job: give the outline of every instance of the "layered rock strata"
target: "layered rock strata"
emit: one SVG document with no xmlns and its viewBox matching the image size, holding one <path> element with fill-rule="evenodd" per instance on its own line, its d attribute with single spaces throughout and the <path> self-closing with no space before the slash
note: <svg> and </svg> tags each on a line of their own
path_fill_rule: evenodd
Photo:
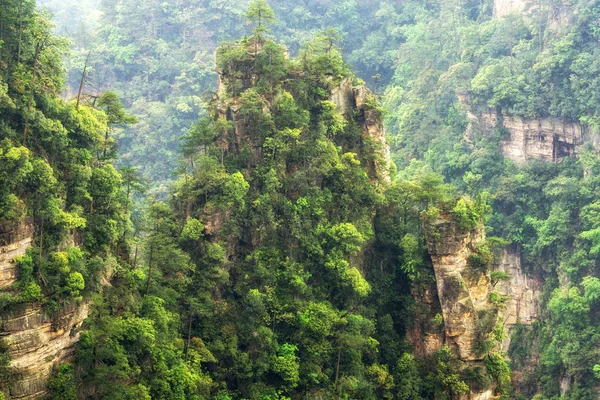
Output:
<svg viewBox="0 0 600 400">
<path fill-rule="evenodd" d="M 477 354 L 475 347 L 482 314 L 493 308 L 490 302 L 491 284 L 489 278 L 485 272 L 475 270 L 469 266 L 469 259 L 475 249 L 485 241 L 485 235 L 482 229 L 471 232 L 462 232 L 450 215 L 442 215 L 437 219 L 424 224 L 428 250 L 432 260 L 434 270 L 438 296 L 442 312 L 445 336 L 445 342 L 456 355 L 463 361 L 473 361 L 483 359 L 482 355 Z"/>
<path fill-rule="evenodd" d="M 11 305 L 0 313 L 0 342 L 10 357 L 10 367 L 14 377 L 8 384 L 9 399 L 34 399 L 42 397 L 46 392 L 46 384 L 54 366 L 67 360 L 72 355 L 73 347 L 79 339 L 78 329 L 88 316 L 88 304 L 71 305 L 62 309 L 54 316 L 47 315 L 40 304 L 26 304 Z M 11 291 L 11 286 L 18 278 L 18 273 L 14 258 L 24 255 L 32 243 L 34 231 L 32 220 L 26 219 L 22 224 L 10 230 L 5 230 L 2 237 L 4 245 L 0 247 L 0 291 Z"/>
<path fill-rule="evenodd" d="M 504 353 L 508 351 L 512 335 L 517 325 L 532 325 L 538 317 L 540 309 L 542 281 L 524 273 L 521 263 L 521 252 L 518 246 L 510 246 L 497 250 L 492 267 L 492 272 L 503 272 L 509 276 L 509 280 L 491 281 L 489 271 L 481 270 L 473 267 L 471 258 L 485 241 L 485 234 L 482 228 L 468 232 L 461 230 L 451 216 L 446 214 L 424 224 L 428 250 L 431 257 L 435 278 L 435 285 L 421 285 L 411 291 L 420 309 L 416 324 L 407 331 L 407 338 L 415 346 L 415 354 L 420 357 L 431 355 L 446 344 L 460 360 L 474 367 L 483 367 L 484 354 L 477 352 L 477 345 L 498 322 L 503 323 L 506 335 L 503 342 L 498 344 L 498 349 Z M 494 398 L 493 388 L 482 392 L 472 392 L 462 397 L 461 400 L 482 400 Z M 443 316 L 443 326 L 440 332 L 426 322 L 436 311 L 440 309 Z M 520 371 L 515 371 L 515 380 L 529 369 L 532 360 L 526 360 Z M 493 294 L 502 301 L 497 304 L 490 302 Z"/>
<path fill-rule="evenodd" d="M 14 378 L 9 384 L 9 398 L 16 399 L 34 399 L 42 397 L 46 392 L 46 384 L 54 366 L 66 361 L 72 356 L 74 346 L 79 340 L 79 328 L 88 315 L 89 305 L 85 303 L 81 305 L 72 305 L 61 310 L 58 316 L 51 317 L 44 312 L 40 304 L 21 304 L 9 313 L 4 313 L 0 319 L 0 337 L 7 349 L 11 360 L 11 366 L 14 373 Z"/>
<path fill-rule="evenodd" d="M 585 127 L 577 123 L 564 121 L 554 118 L 528 119 L 505 114 L 499 115 L 493 112 L 488 112 L 477 116 L 469 113 L 470 125 L 467 131 L 467 138 L 473 135 L 475 130 L 481 130 L 484 134 L 492 132 L 498 128 L 505 129 L 505 136 L 500 142 L 501 149 L 505 157 L 521 165 L 531 160 L 541 160 L 551 162 L 559 162 L 566 157 L 574 157 L 578 156 L 584 143 L 589 140 L 589 134 Z"/>
<path fill-rule="evenodd" d="M 24 255 L 26 251 L 31 245 L 33 237 L 33 224 L 31 219 L 26 219 L 23 223 L 9 229 L 0 229 L 0 290 L 6 289 L 16 281 L 17 277 L 17 267 L 13 261 L 16 257 Z"/>
<path fill-rule="evenodd" d="M 507 298 L 503 308 L 499 313 L 504 322 L 505 327 L 508 333 L 502 345 L 502 350 L 507 351 L 509 347 L 511 338 L 511 333 L 517 324 L 532 325 L 537 319 L 539 315 L 541 307 L 542 281 L 524 274 L 521 263 L 521 252 L 517 246 L 510 246 L 500 250 L 496 256 L 494 264 L 494 270 L 505 273 L 510 276 L 510 280 L 498 282 L 493 289 L 500 295 Z"/>
</svg>

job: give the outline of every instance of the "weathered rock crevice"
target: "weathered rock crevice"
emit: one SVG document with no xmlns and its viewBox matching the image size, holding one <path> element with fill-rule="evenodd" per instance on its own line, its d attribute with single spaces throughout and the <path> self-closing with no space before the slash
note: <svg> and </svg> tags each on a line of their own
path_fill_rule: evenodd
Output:
<svg viewBox="0 0 600 400">
<path fill-rule="evenodd" d="M 428 357 L 440 350 L 445 343 L 446 338 L 442 321 L 439 317 L 442 315 L 442 312 L 435 279 L 431 278 L 420 284 L 411 286 L 411 294 L 415 301 L 415 313 L 416 317 L 411 321 L 406 333 L 408 342 L 412 344 L 415 356 L 422 358 Z"/>
<path fill-rule="evenodd" d="M 412 288 L 412 293 L 421 312 L 414 325 L 408 329 L 407 338 L 413 345 L 417 356 L 426 357 L 437 351 L 446 344 L 465 365 L 473 367 L 484 367 L 485 353 L 480 351 L 479 345 L 489 332 L 500 323 L 504 328 L 505 336 L 502 342 L 496 344 L 496 350 L 506 354 L 509 349 L 512 335 L 518 327 L 531 326 L 540 313 L 542 281 L 526 274 L 522 269 L 520 248 L 514 245 L 497 249 L 490 271 L 472 266 L 472 257 L 486 241 L 485 233 L 482 227 L 469 231 L 461 230 L 450 214 L 443 214 L 435 220 L 425 222 L 424 227 L 428 251 L 430 255 L 436 283 Z M 493 389 L 470 393 L 463 398 L 481 400 L 495 398 Z M 443 317 L 443 325 L 435 327 L 426 322 L 438 311 Z M 504 272 L 511 279 L 492 281 L 490 272 Z M 515 382 L 519 385 L 518 379 L 529 366 L 527 362 L 514 376 Z M 502 300 L 493 302 L 492 297 Z"/>
<path fill-rule="evenodd" d="M 457 225 L 451 216 L 440 216 L 437 220 L 425 223 L 425 232 L 428 250 L 432 260 L 440 306 L 442 311 L 445 336 L 445 342 L 456 355 L 463 361 L 469 361 L 482 360 L 484 356 L 476 351 L 476 342 L 478 331 L 480 327 L 480 313 L 494 308 L 489 298 L 491 290 L 491 284 L 488 276 L 485 272 L 475 270 L 469 266 L 469 259 L 477 247 L 485 242 L 485 234 L 481 228 L 471 232 L 463 232 Z"/>
</svg>

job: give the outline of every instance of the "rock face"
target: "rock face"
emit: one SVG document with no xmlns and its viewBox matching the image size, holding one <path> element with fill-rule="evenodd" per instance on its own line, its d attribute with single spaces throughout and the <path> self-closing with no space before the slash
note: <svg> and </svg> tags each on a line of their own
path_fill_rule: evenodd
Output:
<svg viewBox="0 0 600 400">
<path fill-rule="evenodd" d="M 542 160 L 552 162 L 558 162 L 566 157 L 577 156 L 584 142 L 589 139 L 587 130 L 579 124 L 553 118 L 529 119 L 504 114 L 499 116 L 495 113 L 489 112 L 477 117 L 470 115 L 471 125 L 469 132 L 476 125 L 485 132 L 490 132 L 499 127 L 506 129 L 506 135 L 500 143 L 503 155 L 518 164 L 523 164 L 531 160 Z"/>
<path fill-rule="evenodd" d="M 521 250 L 516 246 L 510 246 L 496 251 L 491 271 L 507 273 L 511 280 L 492 282 L 488 271 L 479 270 L 472 265 L 472 257 L 485 241 L 485 232 L 480 228 L 466 233 L 457 226 L 451 215 L 443 214 L 435 220 L 424 222 L 425 236 L 435 275 L 435 285 L 422 285 L 412 291 L 419 309 L 417 314 L 421 316 L 430 316 L 440 309 L 443 316 L 443 327 L 440 331 L 426 321 L 417 322 L 407 331 L 407 338 L 415 347 L 415 354 L 422 357 L 430 355 L 446 344 L 460 360 L 474 367 L 481 367 L 484 355 L 477 352 L 477 345 L 496 325 L 498 321 L 503 322 L 506 336 L 503 342 L 498 344 L 498 350 L 506 353 L 509 349 L 511 336 L 518 324 L 531 325 L 538 317 L 540 309 L 542 282 L 528 275 L 523 271 L 521 263 Z M 484 392 L 473 392 L 460 398 L 462 400 L 483 400 L 495 398 L 493 388 Z M 527 361 L 519 371 L 515 370 L 515 383 L 520 384 L 519 377 L 524 377 L 523 372 L 534 364 Z M 491 302 L 493 293 L 498 297 L 504 299 L 504 304 L 500 306 Z"/>
<path fill-rule="evenodd" d="M 494 0 L 494 9 L 493 13 L 495 18 L 501 18 L 509 14 L 514 13 L 521 13 L 525 8 L 526 4 L 526 0 Z"/>
<path fill-rule="evenodd" d="M 441 215 L 437 220 L 426 223 L 425 228 L 428 249 L 434 268 L 437 290 L 443 317 L 446 343 L 455 354 L 463 361 L 470 361 L 481 360 L 484 356 L 476 354 L 475 347 L 482 314 L 493 308 L 490 302 L 491 285 L 489 278 L 486 273 L 475 270 L 469 265 L 469 259 L 475 249 L 485 241 L 485 235 L 482 229 L 472 232 L 462 232 L 450 216 Z"/>
<path fill-rule="evenodd" d="M 20 304 L 11 306 L 9 310 L 5 309 L 0 312 L 0 342 L 7 350 L 11 361 L 10 366 L 14 374 L 14 379 L 8 384 L 9 398 L 16 399 L 36 399 L 46 394 L 46 383 L 54 365 L 65 361 L 71 356 L 73 347 L 79 338 L 77 330 L 88 315 L 88 304 L 72 305 L 62 309 L 57 315 L 52 317 L 45 314 L 40 304 Z M 4 245 L 0 247 L 0 291 L 7 291 L 18 277 L 17 268 L 13 261 L 15 257 L 23 255 L 31 245 L 33 236 L 33 222 L 27 219 L 24 223 L 4 234 Z"/>
<path fill-rule="evenodd" d="M 16 265 L 12 261 L 17 257 L 25 254 L 26 250 L 30 247 L 33 236 L 33 224 L 31 219 L 26 219 L 23 223 L 11 229 L 0 229 L 0 290 L 6 289 L 16 281 L 17 277 Z"/>
<path fill-rule="evenodd" d="M 436 284 L 434 278 L 425 285 L 414 285 L 411 289 L 411 293 L 415 300 L 416 311 L 414 320 L 407 330 L 406 334 L 408 342 L 414 346 L 414 353 L 417 357 L 422 358 L 430 356 L 441 349 L 445 342 L 446 337 L 441 321 L 436 319 L 436 314 L 441 316 L 442 312 L 438 296 Z"/>
<path fill-rule="evenodd" d="M 373 178 L 378 177 L 389 183 L 391 181 L 390 174 L 391 158 L 390 153 L 390 149 L 387 143 L 383 120 L 380 111 L 368 104 L 370 100 L 376 101 L 375 97 L 372 92 L 363 86 L 354 86 L 348 79 L 332 90 L 331 100 L 336 106 L 338 111 L 349 119 L 355 111 L 358 115 L 358 120 L 363 131 L 363 138 L 372 140 L 376 144 L 378 158 L 370 162 L 367 166 L 369 175 Z"/>
<path fill-rule="evenodd" d="M 506 338 L 502 345 L 503 350 L 508 350 L 510 343 L 511 333 L 517 324 L 530 325 L 537 320 L 540 310 L 540 302 L 542 290 L 542 282 L 529 276 L 523 272 L 521 264 L 521 255 L 518 246 L 511 246 L 502 249 L 496 257 L 494 264 L 494 270 L 504 272 L 510 276 L 510 280 L 498 282 L 494 289 L 501 295 L 509 297 L 500 313 L 508 333 Z"/>
<path fill-rule="evenodd" d="M 79 339 L 78 329 L 88 316 L 89 304 L 85 303 L 79 306 L 73 305 L 61 310 L 58 316 L 53 318 L 45 314 L 40 304 L 22 304 L 10 313 L 4 313 L 0 319 L 0 336 L 8 349 L 15 377 L 13 381 L 9 383 L 9 398 L 18 399 L 32 399 L 39 398 L 46 393 L 46 384 L 54 366 L 66 361 L 72 355 L 73 347 Z"/>
</svg>

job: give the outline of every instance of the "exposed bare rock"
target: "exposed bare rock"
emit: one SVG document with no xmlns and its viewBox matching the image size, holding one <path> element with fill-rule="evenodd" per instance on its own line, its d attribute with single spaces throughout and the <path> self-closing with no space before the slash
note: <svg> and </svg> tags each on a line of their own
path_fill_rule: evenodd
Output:
<svg viewBox="0 0 600 400">
<path fill-rule="evenodd" d="M 221 230 L 224 224 L 226 219 L 229 215 L 227 211 L 214 208 L 215 207 L 206 206 L 203 213 L 202 219 L 205 229 L 204 231 L 206 235 L 212 236 L 216 236 Z"/>
<path fill-rule="evenodd" d="M 526 274 L 522 269 L 520 249 L 516 246 L 510 246 L 497 252 L 493 267 L 494 271 L 504 272 L 510 276 L 510 281 L 501 281 L 492 286 L 488 273 L 473 269 L 469 264 L 469 258 L 486 237 L 482 229 L 466 233 L 457 227 L 451 216 L 443 215 L 436 220 L 424 224 L 428 248 L 432 261 L 436 279 L 437 293 L 421 292 L 413 292 L 415 299 L 429 307 L 432 300 L 438 298 L 444 321 L 444 337 L 434 343 L 432 350 L 437 351 L 444 342 L 463 361 L 473 366 L 481 363 L 482 355 L 477 354 L 474 346 L 478 337 L 477 331 L 485 324 L 485 318 L 492 316 L 492 322 L 500 320 L 504 322 L 507 335 L 499 350 L 508 351 L 512 334 L 517 324 L 530 325 L 537 319 L 540 312 L 542 281 Z M 415 346 L 415 354 L 420 355 L 430 354 L 425 343 L 431 343 L 431 334 L 418 326 L 409 330 L 408 337 Z M 466 400 L 475 399 L 482 400 L 495 398 L 492 389 L 482 393 L 471 393 L 460 399 Z M 525 364 L 520 369 L 515 371 L 516 382 L 526 374 L 536 361 L 535 357 L 530 360 L 524 360 Z M 505 307 L 499 309 L 489 300 L 492 291 L 506 298 Z"/>
<path fill-rule="evenodd" d="M 527 2 L 526 0 L 494 0 L 494 7 L 493 12 L 495 18 L 501 18 L 509 14 L 514 13 L 520 13 L 524 11 L 526 6 Z"/>
<path fill-rule="evenodd" d="M 356 98 L 355 94 L 355 90 L 350 80 L 344 80 L 341 84 L 333 88 L 331 95 L 331 100 L 336 106 L 339 113 L 343 115 L 347 115 L 352 112 L 356 110 L 357 106 Z"/>
<path fill-rule="evenodd" d="M 586 128 L 577 123 L 563 121 L 555 118 L 527 119 L 506 114 L 499 116 L 495 113 L 489 112 L 476 117 L 470 114 L 471 125 L 468 130 L 467 135 L 471 135 L 473 130 L 473 124 L 478 124 L 483 131 L 490 131 L 500 126 L 506 130 L 506 136 L 500 143 L 503 154 L 508 158 L 519 164 L 523 164 L 531 160 L 542 160 L 552 162 L 557 162 L 566 157 L 577 156 L 584 142 L 588 140 L 588 133 Z"/>
<path fill-rule="evenodd" d="M 46 383 L 54 366 L 69 359 L 73 351 L 73 346 L 79 341 L 79 328 L 88 315 L 89 303 L 84 303 L 80 305 L 71 305 L 61 310 L 58 316 L 53 318 L 45 314 L 40 304 L 23 304 L 11 313 L 5 313 L 0 319 L 0 336 L 7 346 L 16 377 L 9 385 L 9 392 L 10 398 L 19 399 L 34 399 L 43 396 L 46 392 Z"/>
<path fill-rule="evenodd" d="M 442 311 L 440 307 L 440 302 L 438 297 L 436 284 L 434 280 L 424 284 L 415 284 L 411 289 L 411 293 L 415 300 L 415 317 L 407 329 L 406 335 L 408 342 L 412 344 L 414 348 L 414 353 L 417 357 L 424 358 L 432 355 L 441 349 L 445 342 L 445 335 L 443 326 L 440 322 L 435 320 L 436 315 L 441 315 Z"/>
<path fill-rule="evenodd" d="M 46 393 L 46 382 L 51 373 L 53 366 L 68 359 L 72 353 L 73 345 L 80 339 L 77 330 L 88 315 L 89 303 L 78 305 L 74 304 L 64 308 L 54 317 L 45 314 L 40 304 L 23 304 L 11 306 L 10 310 L 4 310 L 0 316 L 0 340 L 7 348 L 15 378 L 9 385 L 9 398 L 20 399 L 37 399 Z M 23 255 L 32 244 L 33 226 L 31 219 L 27 219 L 9 232 L 11 242 L 0 248 L 0 290 L 5 290 L 18 278 L 14 258 Z"/>
<path fill-rule="evenodd" d="M 390 182 L 390 170 L 391 162 L 390 149 L 387 143 L 385 130 L 383 124 L 383 119 L 379 110 L 372 105 L 376 102 L 375 97 L 371 91 L 364 86 L 353 86 L 350 79 L 345 79 L 336 87 L 332 90 L 330 100 L 336 105 L 337 111 L 348 119 L 352 118 L 353 113 L 358 113 L 358 121 L 363 131 L 363 138 L 373 140 L 377 147 L 376 154 L 378 157 L 367 165 L 369 176 L 374 179 L 379 178 L 386 182 Z"/>
<path fill-rule="evenodd" d="M 470 393 L 463 396 L 461 396 L 460 400 L 486 400 L 497 399 L 494 395 L 493 389 L 490 389 L 486 391 L 481 393 Z"/>
<path fill-rule="evenodd" d="M 18 241 L 5 246 L 0 247 L 0 290 L 5 289 L 14 283 L 17 278 L 17 269 L 15 264 L 13 261 L 16 257 L 24 255 L 27 249 L 31 246 L 32 239 L 31 235 Z"/>
<path fill-rule="evenodd" d="M 530 325 L 537 320 L 541 307 L 542 282 L 525 274 L 521 265 L 521 255 L 517 246 L 510 246 L 501 250 L 494 264 L 494 270 L 504 272 L 510 276 L 510 280 L 498 282 L 494 290 L 503 296 L 509 297 L 505 304 L 505 309 L 501 310 L 501 316 L 507 329 L 508 334 L 502 345 L 504 350 L 508 350 L 510 343 L 512 329 L 518 324 Z"/>
<path fill-rule="evenodd" d="M 16 266 L 13 261 L 16 257 L 24 255 L 26 251 L 31 245 L 33 234 L 33 221 L 29 218 L 21 223 L 14 226 L 7 227 L 0 224 L 0 290 L 7 288 L 15 282 L 18 276 Z"/>
<path fill-rule="evenodd" d="M 425 230 L 428 249 L 432 259 L 435 275 L 438 294 L 443 315 L 446 343 L 461 360 L 466 361 L 481 360 L 482 356 L 475 353 L 475 341 L 479 324 L 480 312 L 492 308 L 489 299 L 491 288 L 490 281 L 487 274 L 470 268 L 468 261 L 473 252 L 485 239 L 485 234 L 482 229 L 471 232 L 462 232 L 450 216 L 441 215 L 437 220 L 425 224 Z"/>
</svg>

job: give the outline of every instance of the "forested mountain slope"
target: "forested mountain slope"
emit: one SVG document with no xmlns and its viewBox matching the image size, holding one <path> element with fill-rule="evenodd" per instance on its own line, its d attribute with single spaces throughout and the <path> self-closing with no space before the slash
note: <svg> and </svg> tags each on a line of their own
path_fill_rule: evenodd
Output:
<svg viewBox="0 0 600 400">
<path fill-rule="evenodd" d="M 522 286 L 534 301 L 522 297 L 517 305 L 532 309 L 529 317 L 516 307 L 517 323 L 508 352 L 513 370 L 513 384 L 523 397 L 598 399 L 598 362 L 599 358 L 597 216 L 593 213 L 597 203 L 598 179 L 597 133 L 598 105 L 594 88 L 598 80 L 598 71 L 594 67 L 599 49 L 597 33 L 599 3 L 592 1 L 555 2 L 519 2 L 495 1 L 492 17 L 473 15 L 468 7 L 448 7 L 412 28 L 414 37 L 400 46 L 401 64 L 386 92 L 387 128 L 391 133 L 392 154 L 402 176 L 408 177 L 420 170 L 436 170 L 465 193 L 489 192 L 493 212 L 487 228 L 488 233 L 510 242 L 509 249 L 501 252 L 496 265 L 521 265 L 526 281 L 513 272 L 509 282 Z M 510 310 L 514 296 L 503 299 L 497 289 L 495 299 Z"/>
<path fill-rule="evenodd" d="M 120 145 L 120 163 L 137 168 L 142 176 L 149 179 L 154 190 L 164 197 L 178 167 L 179 141 L 203 112 L 204 104 L 217 87 L 213 55 L 220 41 L 236 39 L 251 32 L 244 15 L 250 0 L 235 1 L 231 0 L 217 1 L 198 0 L 163 3 L 156 1 L 60 1 L 44 0 L 39 3 L 57 14 L 58 34 L 69 36 L 73 41 L 73 53 L 69 60 L 69 82 L 72 94 L 78 91 L 86 59 L 90 54 L 84 93 L 94 95 L 108 89 L 116 91 L 123 99 L 130 113 L 137 115 L 141 122 L 118 133 Z M 294 55 L 300 46 L 318 32 L 329 27 L 336 28 L 343 39 L 345 57 L 359 70 L 359 76 L 373 84 L 371 77 L 381 73 L 386 80 L 391 76 L 397 45 L 403 38 L 398 25 L 410 22 L 427 6 L 416 2 L 395 4 L 379 1 L 291 1 L 285 0 L 272 3 L 278 22 L 272 29 L 278 40 L 283 41 Z"/>
<path fill-rule="evenodd" d="M 78 338 L 81 325 L 87 315 L 92 295 L 98 292 L 112 274 L 117 274 L 127 253 L 127 238 L 131 230 L 128 212 L 128 200 L 121 192 L 122 177 L 112 164 L 115 155 L 110 136 L 113 121 L 127 117 L 117 97 L 108 93 L 99 98 L 95 108 L 88 104 L 62 100 L 58 94 L 64 87 L 64 73 L 62 59 L 68 48 L 67 41 L 53 36 L 51 23 L 45 15 L 35 11 L 33 2 L 4 2 L 0 11 L 0 328 L 0 387 L 8 396 L 17 398 L 44 393 L 53 366 L 68 358 Z"/>
<path fill-rule="evenodd" d="M 58 24 L 74 41 L 65 76 L 62 62 L 67 42 L 52 35 L 49 20 L 28 1 L 10 1 L 0 11 L 0 158 L 0 300 L 0 388 L 8 398 L 99 399 L 591 399 L 600 398 L 600 249 L 597 67 L 600 2 L 595 0 L 475 1 L 317 1 L 268 3 L 260 0 L 239 4 L 226 1 L 137 2 L 45 2 L 57 11 Z M 146 210 L 136 209 L 131 200 L 135 193 L 143 204 L 142 177 L 151 180 Z M 122 164 L 140 168 L 114 169 L 118 141 Z"/>
</svg>

